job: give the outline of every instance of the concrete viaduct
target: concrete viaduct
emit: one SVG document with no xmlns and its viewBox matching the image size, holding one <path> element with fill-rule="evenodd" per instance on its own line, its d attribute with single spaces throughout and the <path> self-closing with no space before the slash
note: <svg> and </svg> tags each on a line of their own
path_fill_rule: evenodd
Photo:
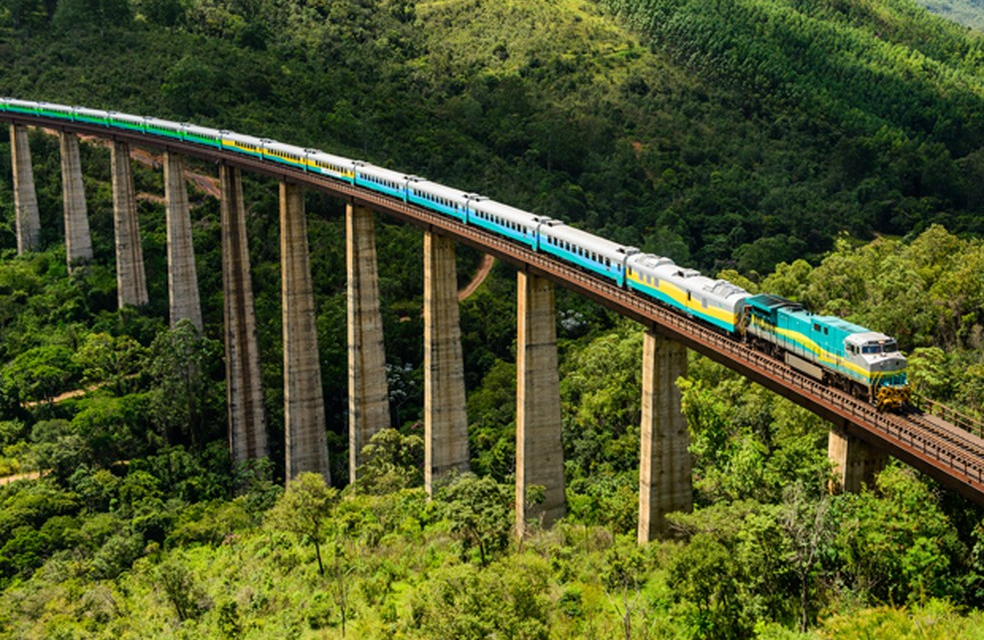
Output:
<svg viewBox="0 0 984 640">
<path fill-rule="evenodd" d="M 687 348 L 697 350 L 832 421 L 829 451 L 841 489 L 858 491 L 892 454 L 979 503 L 984 503 L 984 441 L 936 417 L 881 415 L 873 407 L 805 377 L 785 365 L 668 310 L 567 265 L 476 228 L 371 191 L 252 158 L 136 132 L 116 131 L 93 125 L 8 113 L 0 115 L 10 123 L 18 253 L 28 252 L 38 244 L 39 217 L 26 127 L 39 126 L 57 130 L 60 136 L 67 258 L 70 268 L 93 257 L 76 134 L 110 138 L 119 306 L 148 302 L 129 153 L 130 144 L 160 149 L 164 154 L 169 301 L 171 325 L 184 318 L 202 329 L 187 192 L 182 170 L 185 155 L 217 162 L 221 187 L 222 262 L 229 441 L 233 461 L 264 457 L 268 451 L 241 176 L 243 170 L 269 175 L 280 180 L 280 200 L 286 460 L 287 478 L 307 470 L 329 475 L 326 429 L 302 188 L 323 190 L 346 200 L 348 300 L 349 480 L 354 480 L 362 448 L 376 431 L 390 424 L 372 211 L 388 214 L 424 228 L 425 486 L 429 495 L 442 473 L 469 468 L 467 422 L 455 270 L 455 242 L 466 243 L 518 267 L 516 526 L 520 536 L 533 518 L 547 525 L 565 515 L 564 476 L 553 286 L 558 283 L 640 322 L 645 329 L 644 342 L 638 539 L 640 543 L 668 534 L 665 514 L 693 508 L 688 430 L 675 380 L 687 372 Z M 547 489 L 542 503 L 526 505 L 526 488 L 538 484 Z"/>
</svg>

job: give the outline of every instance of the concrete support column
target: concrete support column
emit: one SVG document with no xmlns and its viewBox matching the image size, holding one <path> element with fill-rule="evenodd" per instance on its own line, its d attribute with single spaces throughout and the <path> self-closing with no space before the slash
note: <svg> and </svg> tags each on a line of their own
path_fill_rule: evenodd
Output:
<svg viewBox="0 0 984 640">
<path fill-rule="evenodd" d="M 316 314 L 311 273 L 303 195 L 301 188 L 295 184 L 280 182 L 280 197 L 282 292 L 286 459 L 286 475 L 288 482 L 302 472 L 320 473 L 330 484 L 330 474 L 326 435 L 325 414 L 317 337 Z"/>
<path fill-rule="evenodd" d="M 556 319 L 553 284 L 544 278 L 518 272 L 517 412 L 516 459 L 516 524 L 518 537 L 524 536 L 528 519 L 542 518 L 543 524 L 548 526 L 566 514 L 564 466 L 561 436 L 561 415 L 556 337 Z M 526 492 L 531 485 L 540 485 L 546 488 L 544 501 L 537 505 L 527 505 Z"/>
<path fill-rule="evenodd" d="M 66 257 L 69 270 L 74 265 L 91 261 L 93 254 L 80 159 L 78 140 L 76 134 L 68 132 L 60 132 L 61 161 Z"/>
<path fill-rule="evenodd" d="M 27 129 L 24 125 L 12 125 L 10 127 L 11 152 L 13 172 L 14 198 L 16 215 L 15 219 L 17 240 L 18 256 L 37 247 L 39 242 L 40 220 Z"/>
<path fill-rule="evenodd" d="M 138 306 L 146 304 L 148 299 L 138 220 L 136 209 L 136 200 L 129 154 L 129 144 L 115 140 L 112 146 L 111 161 L 114 214 L 118 304 L 121 308 L 127 304 Z"/>
<path fill-rule="evenodd" d="M 188 319 L 200 332 L 203 327 L 191 226 L 190 209 L 186 184 L 184 176 L 184 164 L 183 157 L 167 150 L 164 154 L 164 181 L 165 189 L 170 325 L 172 329 L 179 320 Z"/>
<path fill-rule="evenodd" d="M 428 496 L 433 496 L 434 482 L 443 474 L 451 470 L 467 470 L 469 466 L 468 449 L 468 435 L 462 350 L 461 345 L 454 240 L 431 233 L 424 233 L 424 362 L 425 486 Z"/>
<path fill-rule="evenodd" d="M 682 394 L 675 384 L 677 378 L 687 374 L 687 351 L 685 347 L 662 336 L 647 331 L 644 335 L 643 352 L 641 440 L 638 539 L 640 545 L 668 533 L 665 515 L 672 511 L 692 511 L 692 465 L 689 450 L 689 432 L 681 405 Z"/>
<path fill-rule="evenodd" d="M 239 169 L 220 164 L 222 251 L 222 271 L 223 285 L 228 421 L 230 448 L 233 462 L 237 463 L 266 456 L 268 452 L 254 302 L 251 278 L 241 177 Z"/>
<path fill-rule="evenodd" d="M 864 485 L 875 487 L 875 477 L 887 464 L 888 454 L 849 434 L 837 427 L 832 427 L 829 434 L 828 455 L 833 465 L 834 477 L 831 487 L 832 492 L 844 491 L 851 493 L 858 493 Z"/>
<path fill-rule="evenodd" d="M 384 338 L 378 288 L 378 275 L 372 210 L 349 203 L 346 213 L 348 291 L 347 315 L 348 329 L 349 423 L 349 481 L 356 480 L 356 469 L 361 463 L 361 449 L 377 431 L 390 426 L 390 418 L 385 363 Z"/>
</svg>

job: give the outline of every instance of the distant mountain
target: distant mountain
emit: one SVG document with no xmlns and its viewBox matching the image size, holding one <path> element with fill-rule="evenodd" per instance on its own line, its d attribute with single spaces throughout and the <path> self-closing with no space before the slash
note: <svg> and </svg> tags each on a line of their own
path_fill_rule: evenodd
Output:
<svg viewBox="0 0 984 640">
<path fill-rule="evenodd" d="M 924 6 L 931 12 L 972 28 L 979 30 L 984 30 L 984 0 L 918 0 L 918 3 Z"/>
</svg>

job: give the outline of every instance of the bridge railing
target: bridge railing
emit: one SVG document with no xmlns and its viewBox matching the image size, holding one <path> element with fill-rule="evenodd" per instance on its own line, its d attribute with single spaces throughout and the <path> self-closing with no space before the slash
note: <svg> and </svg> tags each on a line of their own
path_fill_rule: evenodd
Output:
<svg viewBox="0 0 984 640">
<path fill-rule="evenodd" d="M 953 409 L 939 402 L 927 397 L 919 395 L 916 399 L 916 403 L 919 408 L 948 422 L 966 431 L 979 437 L 984 438 L 984 422 Z"/>
</svg>

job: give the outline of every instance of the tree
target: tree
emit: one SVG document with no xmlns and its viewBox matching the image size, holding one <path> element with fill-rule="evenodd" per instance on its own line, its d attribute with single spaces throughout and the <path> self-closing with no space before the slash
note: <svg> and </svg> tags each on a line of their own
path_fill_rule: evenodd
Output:
<svg viewBox="0 0 984 640">
<path fill-rule="evenodd" d="M 847 586 L 854 589 L 862 598 L 869 597 L 884 601 L 919 603 L 931 598 L 955 596 L 961 589 L 954 577 L 953 569 L 967 552 L 947 516 L 939 506 L 939 497 L 911 470 L 891 465 L 875 478 L 880 495 L 865 491 L 859 494 L 845 494 L 834 499 L 831 509 L 835 530 L 832 546 L 841 567 L 841 575 Z"/>
<path fill-rule="evenodd" d="M 493 556 L 507 546 L 512 530 L 513 489 L 508 485 L 501 485 L 489 476 L 480 478 L 470 473 L 464 473 L 440 490 L 436 498 L 443 505 L 443 515 L 450 523 L 452 533 L 462 540 L 465 552 L 473 547 L 478 549 L 482 566 L 486 566 Z"/>
<path fill-rule="evenodd" d="M 158 334 L 150 348 L 150 371 L 153 381 L 151 396 L 153 418 L 167 443 L 179 439 L 200 447 L 210 434 L 204 433 L 208 411 L 212 404 L 223 403 L 217 396 L 209 375 L 216 362 L 221 362 L 221 345 L 215 341 L 202 336 L 189 321 L 181 319 L 173 329 Z"/>
<path fill-rule="evenodd" d="M 742 638 L 748 635 L 740 615 L 741 604 L 739 598 L 738 569 L 734 558 L 727 548 L 708 533 L 699 533 L 692 538 L 689 543 L 675 559 L 670 569 L 669 584 L 681 606 L 693 637 L 712 639 Z"/>
<path fill-rule="evenodd" d="M 123 395 L 132 388 L 128 381 L 144 368 L 146 357 L 146 350 L 132 337 L 125 335 L 115 337 L 107 333 L 92 333 L 86 336 L 84 343 L 73 356 L 73 362 L 82 369 L 82 383 L 87 384 L 107 383 L 114 394 Z"/>
<path fill-rule="evenodd" d="M 784 503 L 780 508 L 780 522 L 791 544 L 788 556 L 789 566 L 795 574 L 799 583 L 800 609 L 800 631 L 805 632 L 811 619 L 810 608 L 811 601 L 810 596 L 818 572 L 821 555 L 830 543 L 832 533 L 829 516 L 830 498 L 826 494 L 817 501 L 811 500 L 802 486 L 797 484 L 792 486 L 787 490 Z"/>
<path fill-rule="evenodd" d="M 308 540 L 315 548 L 319 574 L 324 577 L 325 571 L 320 547 L 324 541 L 327 530 L 326 521 L 329 511 L 337 496 L 337 490 L 327 486 L 322 475 L 310 472 L 303 472 L 288 484 L 284 493 L 277 501 L 268 514 L 266 519 L 269 527 L 287 531 Z"/>
<path fill-rule="evenodd" d="M 156 572 L 158 581 L 174 608 L 181 622 L 198 618 L 211 604 L 207 596 L 197 583 L 194 576 L 180 556 L 174 555 L 159 566 Z"/>
<path fill-rule="evenodd" d="M 64 390 L 76 374 L 70 350 L 61 345 L 47 345 L 27 350 L 12 360 L 3 370 L 3 381 L 5 386 L 16 394 L 22 401 L 51 403 L 55 395 Z"/>
<path fill-rule="evenodd" d="M 128 23 L 131 17 L 131 12 L 128 0 L 60 0 L 53 17 L 53 24 L 59 29 L 65 31 L 75 31 L 92 25 L 98 29 L 100 36 L 104 35 L 108 27 L 122 26 Z"/>
<path fill-rule="evenodd" d="M 424 451 L 423 439 L 416 434 L 404 435 L 395 429 L 383 429 L 372 436 L 370 442 L 363 448 L 362 455 L 363 464 L 357 469 L 357 478 L 354 484 L 355 489 L 363 493 L 378 494 L 389 494 L 401 489 L 422 486 L 423 479 L 422 470 Z"/>
</svg>

